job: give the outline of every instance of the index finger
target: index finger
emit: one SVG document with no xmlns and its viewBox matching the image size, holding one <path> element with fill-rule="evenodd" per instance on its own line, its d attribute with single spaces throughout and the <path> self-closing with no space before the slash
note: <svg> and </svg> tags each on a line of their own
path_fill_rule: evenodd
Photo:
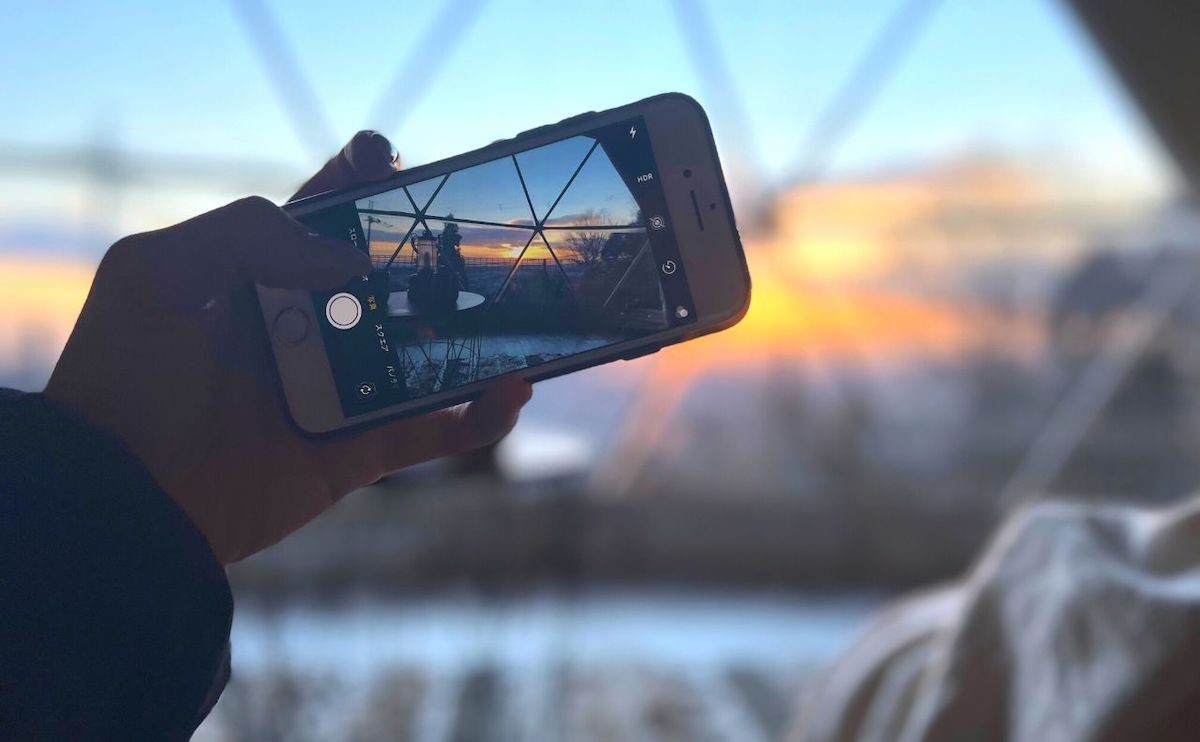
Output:
<svg viewBox="0 0 1200 742">
<path fill-rule="evenodd" d="M 373 482 L 393 471 L 438 458 L 466 453 L 499 440 L 513 427 L 522 406 L 530 399 L 533 390 L 525 380 L 510 377 L 496 380 L 476 401 L 362 432 L 350 438 L 318 443 L 326 457 L 330 485 L 337 497 Z"/>
<path fill-rule="evenodd" d="M 167 228 L 122 239 L 108 250 L 96 275 L 115 277 L 140 297 L 152 299 L 156 306 L 179 310 L 196 309 L 237 286 L 252 281 L 275 288 L 320 289 L 335 287 L 370 270 L 369 257 L 346 242 L 318 236 L 263 197 L 248 197 Z"/>
</svg>

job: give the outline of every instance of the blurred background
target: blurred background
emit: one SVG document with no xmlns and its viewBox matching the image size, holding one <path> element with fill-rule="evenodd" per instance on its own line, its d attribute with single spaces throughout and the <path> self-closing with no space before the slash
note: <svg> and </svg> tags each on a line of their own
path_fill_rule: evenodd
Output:
<svg viewBox="0 0 1200 742">
<path fill-rule="evenodd" d="M 219 4 L 54 2 L 7 8 L 0 35 L 0 303 L 0 386 L 42 388 L 80 309 L 100 255 L 121 234 L 161 227 L 253 192 L 281 201 L 360 127 L 388 134 L 408 164 L 427 163 L 566 116 L 676 89 L 696 97 L 710 111 L 755 281 L 751 312 L 736 329 L 651 356 L 542 383 L 513 434 L 494 451 L 405 471 L 345 500 L 326 517 L 230 571 L 236 594 L 233 681 L 197 738 L 209 740 L 374 739 L 456 740 L 775 739 L 785 732 L 804 682 L 840 651 L 891 594 L 958 575 L 1005 512 L 1034 495 L 1171 502 L 1200 482 L 1200 302 L 1195 291 L 1200 219 L 1184 198 L 1180 178 L 1066 7 L 1052 0 L 866 0 L 720 3 L 710 0 L 587 3 L 456 0 L 401 4 L 229 0 Z"/>
</svg>

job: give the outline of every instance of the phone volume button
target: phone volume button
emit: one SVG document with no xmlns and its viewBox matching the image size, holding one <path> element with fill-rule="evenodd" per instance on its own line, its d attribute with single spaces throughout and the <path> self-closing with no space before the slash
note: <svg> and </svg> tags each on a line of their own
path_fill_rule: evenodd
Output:
<svg viewBox="0 0 1200 742">
<path fill-rule="evenodd" d="M 596 111 L 589 111 L 584 113 L 579 114 L 568 117 L 554 124 L 541 126 L 521 132 L 514 137 L 518 139 L 536 135 L 552 129 L 594 116 Z"/>
<path fill-rule="evenodd" d="M 523 131 L 516 135 L 515 139 L 520 139 L 530 137 L 536 135 L 552 128 L 552 125 L 543 125 L 529 130 Z"/>
<path fill-rule="evenodd" d="M 568 117 L 558 122 L 555 126 L 560 126 L 586 119 L 596 114 L 596 111 L 589 111 L 584 113 L 579 114 Z"/>
</svg>

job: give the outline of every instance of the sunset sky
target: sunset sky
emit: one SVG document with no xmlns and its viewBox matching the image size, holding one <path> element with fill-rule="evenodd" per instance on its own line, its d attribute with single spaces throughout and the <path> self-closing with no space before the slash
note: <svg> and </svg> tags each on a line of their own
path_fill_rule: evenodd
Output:
<svg viewBox="0 0 1200 742">
<path fill-rule="evenodd" d="M 458 224 L 463 239 L 459 251 L 467 258 L 518 258 L 529 241 L 532 231 L 519 226 L 533 226 L 535 217 L 554 227 L 623 226 L 637 223 L 638 206 L 604 151 L 590 137 L 577 136 L 518 154 L 515 163 L 508 157 L 449 174 L 443 185 L 439 177 L 356 201 L 365 230 L 370 219 L 370 251 L 375 257 L 390 256 L 408 233 L 414 218 L 400 214 L 374 214 L 375 211 L 415 213 L 414 206 L 426 209 L 426 223 L 434 234 L 440 234 L 450 217 L 496 223 L 491 225 Z M 570 245 L 571 231 L 550 230 L 545 237 L 560 260 L 573 259 L 575 251 Z M 526 259 L 552 259 L 551 252 L 539 237 L 524 252 Z M 409 243 L 402 254 L 406 257 L 412 252 Z"/>
<path fill-rule="evenodd" d="M 459 249 L 464 258 L 483 258 L 514 259 L 518 257 L 533 231 L 528 229 L 506 228 L 460 224 L 459 229 L 463 239 Z M 406 219 L 403 228 L 396 231 L 374 229 L 371 238 L 371 252 L 377 259 L 384 256 L 391 257 L 408 227 Z M 574 259 L 574 250 L 570 244 L 571 232 L 550 231 L 545 235 L 561 260 Z M 540 239 L 535 239 L 526 252 L 526 259 L 550 259 L 550 254 Z M 411 237 L 398 259 L 403 263 L 412 257 Z M 445 223 L 437 220 L 428 220 L 431 231 L 436 235 L 441 233 Z M 418 227 L 414 234 L 418 234 L 422 228 Z"/>
<path fill-rule="evenodd" d="M 391 136 L 407 164 L 429 162 L 571 115 L 674 89 L 696 96 L 710 113 L 736 197 L 751 185 L 782 193 L 781 234 L 753 241 L 751 248 L 774 257 L 752 260 L 763 276 L 747 328 L 721 342 L 768 335 L 797 345 L 832 334 L 851 315 L 858 338 L 893 336 L 902 325 L 927 339 L 957 336 L 923 304 L 870 304 L 786 294 L 812 279 L 890 275 L 903 236 L 932 271 L 952 258 L 960 269 L 994 254 L 995 231 L 947 246 L 929 225 L 960 212 L 943 208 L 954 185 L 931 191 L 928 183 L 950 163 L 975 161 L 982 154 L 1069 191 L 1109 212 L 1162 198 L 1173 190 L 1176 174 L 1061 2 L 1050 0 L 977 0 L 944 4 L 871 104 L 829 152 L 824 186 L 795 189 L 811 128 L 896 4 L 892 1 L 706 3 L 734 91 L 699 72 L 669 3 L 617 0 L 585 11 L 572 4 L 490 1 L 474 22 L 421 39 L 421 74 L 382 96 L 441 4 L 406 5 L 402 12 L 365 0 L 270 2 L 317 104 L 314 116 L 291 116 L 229 4 L 34 3 L 7 10 L 0 32 L 0 64 L 9 71 L 0 100 L 0 163 L 0 249 L 8 310 L 0 322 L 0 365 L 10 365 L 30 334 L 44 337 L 55 354 L 86 294 L 87 278 L 108 243 L 125 233 L 164 226 L 252 191 L 280 200 L 356 129 L 372 125 Z M 161 163 L 237 163 L 242 179 L 134 178 L 132 165 Z M 526 219 L 528 208 L 501 168 L 493 168 L 480 208 L 500 222 Z M 601 172 L 560 204 L 557 214 L 573 215 L 613 194 Z M 525 232 L 481 235 L 465 242 L 467 255 L 520 249 Z M 535 205 L 549 203 L 565 154 L 533 181 Z M 446 191 L 446 210 L 470 209 L 457 182 Z M 43 168 L 12 163 L 66 154 Z M 521 53 L 518 39 L 537 39 L 537 54 Z M 911 318 L 870 331 L 862 323 Z M 1003 193 L 991 193 L 992 205 L 1008 203 Z"/>
</svg>

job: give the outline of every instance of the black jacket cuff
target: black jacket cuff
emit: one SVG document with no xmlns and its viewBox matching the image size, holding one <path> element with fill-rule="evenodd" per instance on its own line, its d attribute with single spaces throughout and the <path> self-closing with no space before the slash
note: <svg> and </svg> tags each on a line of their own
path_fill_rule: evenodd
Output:
<svg viewBox="0 0 1200 742">
<path fill-rule="evenodd" d="M 164 739 L 187 738 L 212 707 L 229 677 L 229 636 L 233 602 L 225 575 L 204 538 L 120 441 L 38 395 L 0 390 L 0 607 L 0 730 L 16 738 L 99 738 Z"/>
</svg>

